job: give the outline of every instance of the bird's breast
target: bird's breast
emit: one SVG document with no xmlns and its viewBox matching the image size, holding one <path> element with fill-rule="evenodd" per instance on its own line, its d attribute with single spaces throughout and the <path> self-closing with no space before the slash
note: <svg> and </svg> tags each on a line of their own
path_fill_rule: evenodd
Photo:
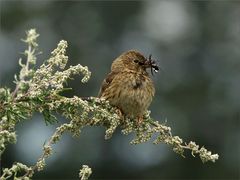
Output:
<svg viewBox="0 0 240 180">
<path fill-rule="evenodd" d="M 125 114 L 130 116 L 131 117 L 135 117 L 141 115 L 146 111 L 150 104 L 155 91 L 153 83 L 151 79 L 147 76 L 136 74 L 131 74 L 129 73 L 123 76 L 127 77 L 121 81 L 121 85 L 116 89 L 116 93 L 117 99 L 116 97 L 114 101 L 113 99 L 113 104 L 114 104 L 120 108 Z"/>
</svg>

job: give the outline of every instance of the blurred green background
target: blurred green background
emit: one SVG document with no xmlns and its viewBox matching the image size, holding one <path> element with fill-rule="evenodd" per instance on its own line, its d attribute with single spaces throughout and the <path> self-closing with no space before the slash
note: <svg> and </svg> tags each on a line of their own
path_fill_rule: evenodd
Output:
<svg viewBox="0 0 240 180">
<path fill-rule="evenodd" d="M 13 75 L 19 71 L 18 60 L 26 46 L 19 40 L 25 36 L 25 31 L 35 27 L 40 35 L 39 40 L 40 50 L 44 53 L 38 56 L 38 66 L 43 62 L 61 39 L 67 40 L 69 44 L 68 52 L 70 65 L 78 64 L 87 65 L 92 72 L 92 77 L 88 84 L 80 84 L 81 77 L 76 77 L 67 85 L 74 89 L 68 96 L 76 95 L 81 96 L 93 96 L 97 95 L 100 84 L 109 70 L 113 59 L 126 50 L 135 49 L 146 55 L 152 54 L 154 59 L 158 59 L 159 63 L 163 70 L 153 77 L 156 88 L 156 95 L 150 108 L 152 112 L 152 117 L 163 123 L 167 118 L 167 124 L 172 127 L 173 134 L 178 135 L 188 141 L 192 140 L 220 155 L 220 159 L 215 163 L 202 164 L 198 157 L 194 159 L 188 151 L 185 158 L 178 156 L 167 145 L 161 144 L 156 146 L 149 143 L 134 146 L 129 144 L 132 136 L 122 136 L 120 131 L 116 132 L 111 140 L 104 140 L 104 128 L 84 128 L 81 138 L 73 138 L 68 134 L 64 135 L 63 140 L 54 147 L 55 152 L 47 162 L 46 170 L 35 174 L 34 179 L 77 179 L 78 171 L 82 164 L 87 164 L 94 170 L 91 179 L 240 179 L 240 85 L 240 1 L 122 1 L 58 1 L 0 0 L 1 27 L 0 32 L 0 86 L 6 86 L 14 88 Z M 58 125 L 45 126 L 42 115 L 36 114 L 33 119 L 19 123 L 17 128 L 18 140 L 17 145 L 10 145 L 2 158 L 2 167 L 9 167 L 13 162 L 18 161 L 31 165 L 37 160 L 41 153 L 42 146 Z M 60 122 L 67 121 L 60 118 Z"/>
</svg>

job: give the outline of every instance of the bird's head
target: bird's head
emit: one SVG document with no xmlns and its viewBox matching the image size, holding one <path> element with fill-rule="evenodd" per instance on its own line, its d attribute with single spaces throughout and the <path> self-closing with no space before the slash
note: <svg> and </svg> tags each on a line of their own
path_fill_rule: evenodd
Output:
<svg viewBox="0 0 240 180">
<path fill-rule="evenodd" d="M 112 70 L 121 71 L 124 69 L 126 69 L 133 70 L 133 71 L 146 73 L 146 69 L 149 68 L 151 69 L 151 73 L 153 74 L 153 71 L 158 73 L 159 67 L 154 60 L 151 59 L 151 55 L 150 54 L 149 58 L 145 58 L 141 53 L 135 50 L 131 50 L 122 54 L 113 62 L 112 66 Z"/>
</svg>

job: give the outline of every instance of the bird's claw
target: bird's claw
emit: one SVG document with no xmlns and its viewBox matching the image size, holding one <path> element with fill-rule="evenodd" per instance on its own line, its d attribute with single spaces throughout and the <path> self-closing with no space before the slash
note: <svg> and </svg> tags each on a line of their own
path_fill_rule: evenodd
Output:
<svg viewBox="0 0 240 180">
<path fill-rule="evenodd" d="M 137 119 L 137 124 L 139 127 L 142 123 L 144 119 L 143 120 L 143 116 L 138 116 Z"/>
<path fill-rule="evenodd" d="M 124 119 L 124 116 L 122 110 L 119 108 L 117 108 L 116 111 L 117 115 L 121 118 L 119 119 Z"/>
</svg>

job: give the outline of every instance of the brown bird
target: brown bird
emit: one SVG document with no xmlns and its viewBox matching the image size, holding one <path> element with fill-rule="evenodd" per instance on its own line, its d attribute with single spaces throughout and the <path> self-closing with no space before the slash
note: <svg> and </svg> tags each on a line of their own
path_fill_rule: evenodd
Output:
<svg viewBox="0 0 240 180">
<path fill-rule="evenodd" d="M 121 113 L 120 114 L 124 117 L 128 117 L 132 119 L 137 119 L 138 124 L 143 121 L 143 115 L 148 108 L 151 102 L 155 92 L 154 84 L 146 70 L 147 68 L 151 68 L 151 73 L 153 73 L 153 69 L 156 73 L 159 69 L 159 68 L 151 58 L 151 54 L 148 59 L 143 56 L 140 52 L 134 50 L 130 50 L 122 54 L 112 62 L 111 71 L 104 80 L 100 89 L 99 97 L 109 101 L 110 105 L 117 107 Z"/>
</svg>

